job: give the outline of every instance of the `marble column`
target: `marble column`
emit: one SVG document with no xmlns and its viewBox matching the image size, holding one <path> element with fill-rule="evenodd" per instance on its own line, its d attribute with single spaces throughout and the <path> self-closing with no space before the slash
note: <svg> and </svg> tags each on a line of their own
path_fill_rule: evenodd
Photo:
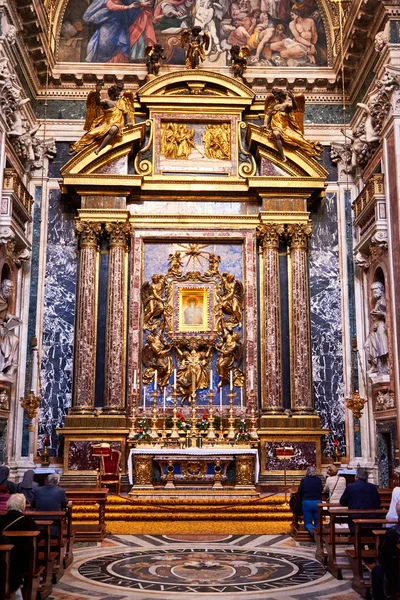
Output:
<svg viewBox="0 0 400 600">
<path fill-rule="evenodd" d="M 283 412 L 282 393 L 281 335 L 279 259 L 278 255 L 279 247 L 279 238 L 284 232 L 284 225 L 270 222 L 259 225 L 257 232 L 261 242 L 262 259 L 263 271 L 261 275 L 262 285 L 262 359 L 262 400 L 261 411 L 265 414 L 278 414 Z"/>
<path fill-rule="evenodd" d="M 126 287 L 127 281 L 126 264 L 125 260 L 132 226 L 127 222 L 106 223 L 105 229 L 109 237 L 109 257 L 107 315 L 105 365 L 105 381 L 104 412 L 119 414 L 125 411 L 125 371 L 126 343 Z"/>
<path fill-rule="evenodd" d="M 97 324 L 97 283 L 98 237 L 101 231 L 101 224 L 88 222 L 76 221 L 76 227 L 80 240 L 80 262 L 78 288 L 77 315 L 76 324 L 76 343 L 74 377 L 75 381 L 72 412 L 80 414 L 91 413 L 94 407 L 95 387 L 96 332 Z"/>
<path fill-rule="evenodd" d="M 299 414 L 313 414 L 314 410 L 312 405 L 311 354 L 310 321 L 307 251 L 307 241 L 312 232 L 311 222 L 286 225 L 290 245 L 291 281 L 292 296 L 290 309 L 292 334 L 291 339 L 291 370 L 292 374 L 291 389 L 291 404 L 293 412 Z"/>
</svg>

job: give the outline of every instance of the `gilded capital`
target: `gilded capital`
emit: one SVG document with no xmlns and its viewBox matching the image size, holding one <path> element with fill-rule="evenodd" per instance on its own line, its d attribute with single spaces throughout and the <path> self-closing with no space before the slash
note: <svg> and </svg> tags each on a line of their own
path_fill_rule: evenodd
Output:
<svg viewBox="0 0 400 600">
<path fill-rule="evenodd" d="M 98 242 L 98 237 L 101 232 L 101 224 L 97 223 L 81 221 L 76 221 L 75 226 L 78 234 L 80 238 L 80 244 L 81 248 L 88 248 L 93 247 L 97 248 Z"/>
<path fill-rule="evenodd" d="M 257 228 L 257 235 L 260 240 L 262 244 L 263 248 L 275 248 L 279 247 L 279 238 L 283 235 L 284 231 L 284 225 L 282 224 L 271 222 L 260 224 Z"/>
<path fill-rule="evenodd" d="M 127 221 L 123 222 L 118 222 L 106 223 L 105 230 L 109 237 L 109 246 L 117 246 L 127 248 L 130 235 L 131 235 L 132 227 Z"/>
<path fill-rule="evenodd" d="M 286 234 L 290 241 L 291 248 L 298 248 L 307 249 L 307 239 L 311 236 L 312 232 L 312 225 L 310 221 L 306 223 L 288 224 L 286 228 Z"/>
</svg>

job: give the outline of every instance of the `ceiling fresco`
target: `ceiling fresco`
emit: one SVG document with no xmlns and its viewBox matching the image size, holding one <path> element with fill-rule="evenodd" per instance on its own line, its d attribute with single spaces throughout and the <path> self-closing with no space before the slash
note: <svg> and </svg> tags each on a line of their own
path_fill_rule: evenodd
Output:
<svg viewBox="0 0 400 600">
<path fill-rule="evenodd" d="M 248 66 L 311 67 L 327 65 L 327 41 L 324 24 L 324 15 L 314 0 L 101 0 L 70 0 L 66 5 L 61 25 L 57 57 L 59 62 L 108 63 L 143 63 L 146 46 L 159 42 L 165 48 L 165 64 L 184 65 L 184 51 L 181 47 L 180 36 L 184 29 L 198 25 L 209 34 L 211 41 L 206 58 L 208 64 L 223 67 L 230 64 L 230 48 L 234 45 L 247 46 L 250 51 Z"/>
</svg>

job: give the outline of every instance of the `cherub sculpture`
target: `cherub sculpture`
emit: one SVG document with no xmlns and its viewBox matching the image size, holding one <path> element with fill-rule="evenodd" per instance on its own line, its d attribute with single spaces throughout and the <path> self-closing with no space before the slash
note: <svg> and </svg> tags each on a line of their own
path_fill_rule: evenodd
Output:
<svg viewBox="0 0 400 600">
<path fill-rule="evenodd" d="M 210 43 L 210 37 L 206 32 L 201 33 L 201 27 L 195 26 L 190 29 L 184 30 L 181 34 L 181 47 L 184 48 L 188 46 L 186 51 L 185 64 L 187 68 L 194 69 L 199 66 L 200 62 L 204 62 L 206 54 L 204 53 L 208 50 Z"/>
<path fill-rule="evenodd" d="M 145 50 L 145 56 L 148 75 L 153 76 L 157 76 L 159 72 L 160 68 L 160 61 L 161 59 L 165 60 L 164 49 L 161 44 L 157 43 L 152 46 L 147 46 Z"/>
<path fill-rule="evenodd" d="M 275 88 L 267 96 L 265 102 L 264 114 L 265 114 L 264 126 L 267 131 L 267 135 L 272 138 L 282 161 L 286 161 L 284 150 L 285 146 L 294 150 L 299 150 L 312 157 L 319 156 L 324 149 L 320 143 L 307 140 L 304 137 L 304 119 L 305 99 L 303 94 L 297 94 L 295 97 L 291 91 Z"/>
<path fill-rule="evenodd" d="M 116 84 L 111 86 L 108 90 L 108 99 L 102 100 L 100 95 L 100 91 L 103 84 L 99 82 L 94 90 L 89 93 L 86 104 L 86 119 L 84 128 L 87 132 L 82 137 L 79 141 L 71 145 L 71 152 L 78 152 L 94 142 L 99 143 L 94 153 L 98 155 L 100 151 L 108 145 L 112 145 L 122 139 L 122 131 L 124 127 L 132 127 L 134 118 L 134 96 L 132 91 L 123 91 L 123 84 Z"/>
<path fill-rule="evenodd" d="M 247 58 L 250 54 L 249 48 L 246 46 L 233 45 L 230 50 L 231 56 L 231 66 L 233 73 L 234 77 L 241 78 L 243 77 L 244 72 L 247 67 Z"/>
</svg>

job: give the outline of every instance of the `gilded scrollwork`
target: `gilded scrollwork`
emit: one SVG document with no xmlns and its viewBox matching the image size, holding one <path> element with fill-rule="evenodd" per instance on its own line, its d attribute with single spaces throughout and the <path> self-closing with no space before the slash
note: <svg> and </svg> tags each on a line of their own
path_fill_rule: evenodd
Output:
<svg viewBox="0 0 400 600">
<path fill-rule="evenodd" d="M 253 456 L 243 455 L 239 455 L 236 459 L 236 486 L 252 486 L 254 482 L 254 460 Z"/>
</svg>

